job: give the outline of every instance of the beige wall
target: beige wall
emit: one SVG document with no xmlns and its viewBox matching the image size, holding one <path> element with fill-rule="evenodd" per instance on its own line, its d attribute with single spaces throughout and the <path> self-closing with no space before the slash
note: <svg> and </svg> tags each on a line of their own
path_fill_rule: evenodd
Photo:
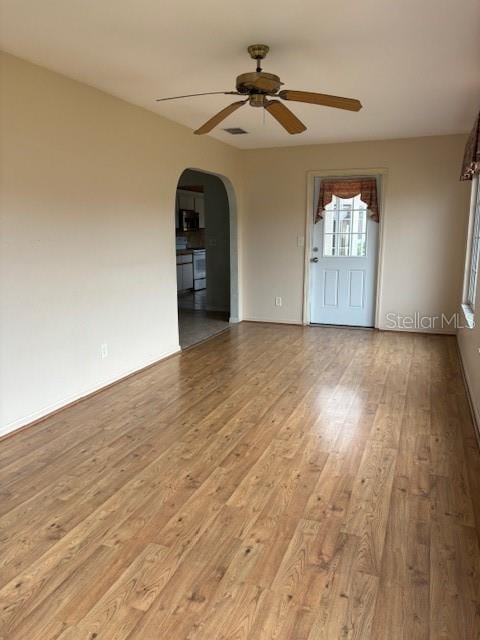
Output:
<svg viewBox="0 0 480 640">
<path fill-rule="evenodd" d="M 393 312 L 409 315 L 419 312 L 426 315 L 454 314 L 458 309 L 463 268 L 468 189 L 458 178 L 465 139 L 462 135 L 413 139 L 244 151 L 244 179 L 247 186 L 244 225 L 244 318 L 285 322 L 302 322 L 304 250 L 297 246 L 297 236 L 305 235 L 305 224 L 307 172 L 385 168 L 388 174 L 384 183 L 383 237 L 382 294 L 378 315 L 380 328 L 388 328 L 386 313 Z M 275 307 L 275 296 L 282 296 L 283 307 Z"/>
<path fill-rule="evenodd" d="M 208 138 L 195 137 L 185 128 L 91 88 L 12 57 L 2 56 L 1 205 L 2 223 L 0 321 L 2 389 L 0 434 L 19 426 L 178 349 L 174 240 L 174 202 L 177 180 L 187 166 L 227 175 L 237 194 L 240 283 L 240 318 L 294 322 L 302 321 L 304 249 L 297 245 L 297 237 L 305 234 L 307 171 L 382 168 L 388 169 L 383 216 L 384 234 L 383 294 L 379 326 L 384 326 L 386 312 L 438 314 L 457 311 L 463 266 L 468 186 L 457 181 L 464 136 L 246 151 L 239 151 Z M 109 358 L 100 359 L 101 343 L 109 343 Z M 274 307 L 274 296 L 283 297 L 283 307 Z M 469 337 L 469 354 L 475 340 Z"/>
<path fill-rule="evenodd" d="M 6 55 L 1 57 L 1 194 L 2 226 L 0 314 L 2 391 L 0 433 L 13 429 L 63 404 L 178 349 L 176 292 L 174 203 L 177 182 L 184 168 L 196 167 L 228 176 L 242 203 L 240 152 L 209 138 L 195 137 L 188 129 L 57 74 Z M 105 360 L 100 357 L 101 343 L 108 343 L 109 355 Z"/>
</svg>

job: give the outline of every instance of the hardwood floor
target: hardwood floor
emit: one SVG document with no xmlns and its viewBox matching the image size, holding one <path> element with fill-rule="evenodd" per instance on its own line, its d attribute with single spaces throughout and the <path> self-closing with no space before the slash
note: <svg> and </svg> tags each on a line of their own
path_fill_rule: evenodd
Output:
<svg viewBox="0 0 480 640">
<path fill-rule="evenodd" d="M 0 515 L 0 637 L 4 640 L 274 640 L 471 640 L 480 638 L 480 460 L 460 374 L 454 337 L 244 323 L 176 357 L 171 358 L 0 443 L 1 486 Z"/>
</svg>

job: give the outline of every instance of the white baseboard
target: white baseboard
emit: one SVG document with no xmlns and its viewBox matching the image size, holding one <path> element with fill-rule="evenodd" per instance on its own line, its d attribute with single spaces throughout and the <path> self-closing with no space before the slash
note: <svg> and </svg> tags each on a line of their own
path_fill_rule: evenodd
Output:
<svg viewBox="0 0 480 640">
<path fill-rule="evenodd" d="M 456 335 L 455 331 L 437 331 L 429 329 L 404 329 L 392 328 L 384 326 L 378 326 L 377 328 L 382 331 L 413 333 L 423 333 L 433 335 Z M 303 322 L 299 320 L 282 320 L 271 317 L 267 318 L 263 317 L 248 316 L 243 318 L 244 321 L 271 323 L 280 324 L 303 325 Z M 344 325 L 345 329 L 352 328 L 363 328 L 352 326 Z M 324 325 L 328 327 L 333 325 Z M 308 324 L 304 326 L 311 326 Z M 313 325 L 318 326 L 322 325 Z"/>
<path fill-rule="evenodd" d="M 259 322 L 268 323 L 281 324 L 302 325 L 303 323 L 299 320 L 284 320 L 276 318 L 272 318 L 258 317 L 248 316 L 250 317 L 244 317 L 242 321 Z"/>
<path fill-rule="evenodd" d="M 156 356 L 155 358 L 148 360 L 132 369 L 124 370 L 120 372 L 112 378 L 104 381 L 98 385 L 83 389 L 78 393 L 65 397 L 30 414 L 17 419 L 0 427 L 0 437 L 4 436 L 35 422 L 63 408 L 105 388 L 137 372 L 162 360 L 176 353 L 181 351 L 180 345 L 177 346 Z"/>
<path fill-rule="evenodd" d="M 456 336 L 456 330 L 443 330 L 437 329 L 415 328 L 410 329 L 402 328 L 394 328 L 387 326 L 383 325 L 379 325 L 374 327 L 381 331 L 412 333 L 418 333 L 434 335 L 451 335 Z"/>
</svg>

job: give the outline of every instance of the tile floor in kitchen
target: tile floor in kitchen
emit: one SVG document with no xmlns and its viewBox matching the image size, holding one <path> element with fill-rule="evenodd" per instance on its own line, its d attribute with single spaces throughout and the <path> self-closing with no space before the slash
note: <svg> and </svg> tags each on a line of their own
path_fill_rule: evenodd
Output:
<svg viewBox="0 0 480 640">
<path fill-rule="evenodd" d="M 206 289 L 198 291 L 193 291 L 179 295 L 178 300 L 180 346 L 184 349 L 229 328 L 228 314 L 220 312 L 207 311 L 206 306 Z"/>
</svg>

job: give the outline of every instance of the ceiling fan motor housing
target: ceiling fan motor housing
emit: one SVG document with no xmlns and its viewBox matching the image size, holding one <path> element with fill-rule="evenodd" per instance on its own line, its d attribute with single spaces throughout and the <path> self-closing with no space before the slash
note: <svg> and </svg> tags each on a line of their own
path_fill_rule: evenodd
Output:
<svg viewBox="0 0 480 640">
<path fill-rule="evenodd" d="M 244 94 L 249 94 L 254 93 L 266 95 L 273 95 L 278 92 L 282 84 L 279 77 L 276 75 L 268 73 L 261 71 L 263 72 L 250 72 L 239 75 L 236 80 L 236 88 L 239 93 Z"/>
</svg>

